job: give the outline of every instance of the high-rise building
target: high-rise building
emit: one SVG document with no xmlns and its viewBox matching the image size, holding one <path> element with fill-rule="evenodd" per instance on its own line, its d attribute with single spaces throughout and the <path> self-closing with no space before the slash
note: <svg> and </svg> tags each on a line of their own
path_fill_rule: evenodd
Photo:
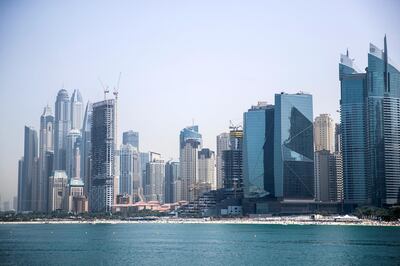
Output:
<svg viewBox="0 0 400 266">
<path fill-rule="evenodd" d="M 120 194 L 127 194 L 133 196 L 134 199 L 138 197 L 139 189 L 141 188 L 140 173 L 139 153 L 136 148 L 129 144 L 122 144 L 120 150 Z"/>
<path fill-rule="evenodd" d="M 68 178 L 65 171 L 61 170 L 55 170 L 52 176 L 49 177 L 49 201 L 48 199 L 49 205 L 49 211 L 55 211 L 59 210 L 68 211 Z"/>
<path fill-rule="evenodd" d="M 315 151 L 328 150 L 326 151 L 333 152 L 335 147 L 334 139 L 334 135 L 335 125 L 333 121 L 333 120 L 329 114 L 321 114 L 315 118 L 314 125 L 314 137 Z"/>
<path fill-rule="evenodd" d="M 17 211 L 18 209 L 18 197 L 16 196 L 13 197 L 12 207 L 14 211 Z"/>
<path fill-rule="evenodd" d="M 315 166 L 315 197 L 317 201 L 327 202 L 332 201 L 337 201 L 337 188 L 336 179 L 333 175 L 333 170 L 335 169 L 335 165 L 330 165 L 335 162 L 331 160 L 332 154 L 327 150 L 323 149 L 315 152 L 314 162 Z"/>
<path fill-rule="evenodd" d="M 24 159 L 23 157 L 19 160 L 18 161 L 18 186 L 17 191 L 17 209 L 15 209 L 19 212 L 26 211 L 25 206 L 21 201 L 26 201 L 26 199 L 24 195 L 23 197 L 25 190 L 26 181 L 24 178 Z"/>
<path fill-rule="evenodd" d="M 88 203 L 87 198 L 84 193 L 84 184 L 81 178 L 80 178 L 75 177 L 70 179 L 68 189 L 69 187 L 68 204 L 68 211 L 71 212 L 76 213 L 80 213 L 87 212 L 88 210 Z"/>
<path fill-rule="evenodd" d="M 273 108 L 273 105 L 269 105 L 265 102 L 258 102 L 257 106 L 252 106 L 248 111 L 243 114 L 243 119 L 244 123 L 243 128 L 244 132 L 243 143 L 243 166 L 245 190 L 245 196 L 251 198 L 257 198 L 266 196 L 267 194 L 264 183 L 264 148 L 266 133 L 266 110 Z"/>
<path fill-rule="evenodd" d="M 179 162 L 173 161 L 167 161 L 165 165 L 165 203 L 173 203 L 177 201 L 177 195 L 175 194 L 176 188 L 177 183 L 179 175 Z"/>
<path fill-rule="evenodd" d="M 47 209 L 48 191 L 48 178 L 50 173 L 46 164 L 46 153 L 54 151 L 54 144 L 53 140 L 54 130 L 54 117 L 50 106 L 46 106 L 40 118 L 40 122 L 39 157 L 39 179 L 38 196 L 39 194 L 38 210 L 42 212 L 46 212 L 48 208 Z"/>
<path fill-rule="evenodd" d="M 336 172 L 336 162 L 333 157 L 333 153 L 335 152 L 335 125 L 332 118 L 329 114 L 321 114 L 314 119 L 314 141 L 315 155 L 314 160 L 315 174 L 315 196 L 316 200 L 324 202 L 337 201 L 337 184 L 336 176 L 332 175 Z"/>
<path fill-rule="evenodd" d="M 89 181 L 91 174 L 91 166 L 92 162 L 91 149 L 91 135 L 92 113 L 92 105 L 89 101 L 86 106 L 84 118 L 81 133 L 82 137 L 81 146 L 81 177 L 85 185 L 85 195 L 89 195 Z"/>
<path fill-rule="evenodd" d="M 58 93 L 55 105 L 54 133 L 54 170 L 66 170 L 66 138 L 69 132 L 71 127 L 70 120 L 70 101 L 68 93 L 65 89 L 61 89 Z"/>
<path fill-rule="evenodd" d="M 23 160 L 19 160 L 19 169 L 20 171 L 18 187 L 18 201 L 19 205 L 18 210 L 19 212 L 26 211 L 38 211 L 38 184 L 39 186 L 38 177 L 38 140 L 37 131 L 31 127 L 25 126 L 24 145 L 24 155 Z"/>
<path fill-rule="evenodd" d="M 164 203 L 164 196 L 165 174 L 165 167 L 164 160 L 161 159 L 161 155 L 157 153 L 150 152 L 150 162 L 146 166 L 146 174 L 145 191 L 145 195 L 146 201 L 159 201 L 160 203 Z"/>
<path fill-rule="evenodd" d="M 339 77 L 341 84 L 341 130 L 343 167 L 344 187 L 344 198 L 345 202 L 361 204 L 367 204 L 372 203 L 377 206 L 399 204 L 400 174 L 400 123 L 400 73 L 388 56 L 388 50 L 385 36 L 383 51 L 371 43 L 368 58 L 368 66 L 365 73 L 358 71 L 347 53 L 341 56 L 339 67 Z"/>
<path fill-rule="evenodd" d="M 45 168 L 43 171 L 43 176 L 45 177 L 43 180 L 45 186 L 46 186 L 43 191 L 42 198 L 44 198 L 42 207 L 41 212 L 47 212 L 49 208 L 49 202 L 48 204 L 49 194 L 48 188 L 49 186 L 49 177 L 53 175 L 53 171 L 54 165 L 53 167 L 54 159 L 54 152 L 52 151 L 46 151 L 45 155 L 44 156 L 44 164 Z"/>
<path fill-rule="evenodd" d="M 66 145 L 66 172 L 69 180 L 73 177 L 77 176 L 76 171 L 76 167 L 77 167 L 75 158 L 74 157 L 76 152 L 78 152 L 80 158 L 81 137 L 81 131 L 76 129 L 72 129 L 68 134 L 67 136 Z M 79 175 L 80 177 L 80 172 Z"/>
<path fill-rule="evenodd" d="M 367 81 L 367 95 L 366 104 L 367 115 L 368 163 L 369 167 L 367 175 L 372 177 L 372 187 L 371 194 L 373 204 L 377 206 L 393 205 L 400 203 L 400 123 L 400 71 L 394 65 L 388 55 L 387 41 L 385 35 L 384 42 L 384 49 L 382 50 L 371 44 L 368 56 Z"/>
<path fill-rule="evenodd" d="M 334 151 L 338 153 L 341 153 L 341 133 L 340 124 L 335 124 L 335 149 Z"/>
<path fill-rule="evenodd" d="M 330 201 L 337 201 L 342 202 L 343 200 L 343 174 L 342 159 L 341 154 L 340 152 L 330 153 L 329 164 L 329 197 Z"/>
<path fill-rule="evenodd" d="M 134 132 L 136 131 L 128 130 L 130 131 L 123 132 L 123 143 L 124 145 L 129 144 L 136 148 L 139 152 L 139 132 Z"/>
<path fill-rule="evenodd" d="M 71 98 L 71 115 L 70 113 L 71 119 L 70 117 L 71 123 L 71 129 L 81 130 L 82 126 L 83 108 L 83 102 L 81 94 L 78 90 L 74 90 L 74 91 Z"/>
<path fill-rule="evenodd" d="M 314 162 L 313 127 L 313 111 L 312 96 L 304 93 L 290 94 L 283 93 L 275 95 L 274 124 L 274 155 L 273 160 L 266 163 L 274 163 L 274 193 L 275 197 L 285 200 L 314 200 Z"/>
<path fill-rule="evenodd" d="M 336 152 L 332 153 L 326 150 L 315 151 L 314 163 L 315 167 L 315 196 L 316 200 L 324 202 L 333 201 L 343 201 L 343 181 L 342 164 L 341 157 L 340 153 Z"/>
<path fill-rule="evenodd" d="M 142 188 L 139 194 L 140 199 L 143 201 L 145 200 L 144 197 L 144 186 L 146 178 L 146 166 L 147 164 L 150 160 L 149 153 L 147 152 L 140 152 L 140 180 L 141 188 Z"/>
<path fill-rule="evenodd" d="M 224 184 L 224 189 L 227 191 L 232 191 L 235 197 L 242 197 L 243 193 L 243 134 L 243 130 L 237 128 L 233 128 L 230 132 L 230 149 L 222 151 L 223 178 Z"/>
<path fill-rule="evenodd" d="M 217 153 L 216 154 L 216 183 L 217 189 L 223 188 L 223 177 L 222 156 L 222 152 L 225 150 L 229 150 L 230 146 L 229 133 L 224 132 L 224 133 L 219 134 L 216 138 Z"/>
<path fill-rule="evenodd" d="M 362 204 L 368 202 L 368 191 L 369 181 L 367 177 L 367 152 L 366 117 L 365 101 L 367 86 L 366 73 L 359 73 L 348 54 L 341 56 L 339 67 L 339 76 L 341 87 L 341 95 L 340 104 L 342 152 L 343 164 L 344 188 L 344 200 L 348 203 L 355 203 Z"/>
<path fill-rule="evenodd" d="M 216 190 L 215 169 L 215 152 L 207 148 L 202 148 L 198 153 L 198 175 L 196 183 L 197 194 L 196 198 L 200 196 L 204 193 L 209 191 L 212 189 Z"/>
<path fill-rule="evenodd" d="M 264 150 L 264 189 L 267 193 L 266 197 L 275 198 L 275 192 L 274 169 L 274 149 L 275 137 L 274 133 L 275 129 L 275 108 L 271 107 L 266 109 L 265 117 L 266 117 L 265 139 Z"/>
<path fill-rule="evenodd" d="M 180 176 L 182 187 L 182 200 L 191 201 L 195 200 L 195 186 L 198 174 L 198 152 L 201 148 L 202 142 L 202 137 L 198 130 L 198 126 L 197 125 L 193 126 L 187 127 L 180 131 Z"/>
<path fill-rule="evenodd" d="M 91 135 L 92 157 L 92 174 L 90 182 L 90 199 L 89 207 L 92 212 L 110 212 L 114 203 L 114 190 L 117 185 L 115 166 L 116 137 L 115 110 L 115 103 L 114 99 L 106 99 L 106 100 L 99 102 L 93 104 Z"/>
<path fill-rule="evenodd" d="M 73 154 L 74 161 L 73 165 L 74 165 L 72 176 L 69 178 L 68 189 L 69 187 L 68 202 L 68 211 L 75 213 L 82 213 L 88 211 L 88 201 L 86 196 L 84 193 L 84 188 L 85 186 L 83 181 L 80 176 L 81 170 L 80 172 L 81 165 L 80 167 L 81 162 L 79 146 L 78 144 L 74 150 L 74 156 Z"/>
<path fill-rule="evenodd" d="M 336 124 L 335 127 L 335 150 L 333 154 L 331 154 L 330 162 L 331 168 L 330 167 L 331 174 L 330 175 L 334 180 L 329 181 L 333 184 L 335 182 L 337 187 L 336 192 L 336 200 L 342 202 L 344 198 L 344 194 L 343 173 L 343 168 L 342 151 L 341 128 L 340 124 Z M 334 198 L 334 195 L 330 195 L 331 198 Z"/>
</svg>

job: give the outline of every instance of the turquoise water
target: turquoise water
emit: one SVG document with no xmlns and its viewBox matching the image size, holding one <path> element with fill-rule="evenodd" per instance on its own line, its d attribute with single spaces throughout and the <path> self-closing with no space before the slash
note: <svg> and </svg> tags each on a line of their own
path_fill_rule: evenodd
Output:
<svg viewBox="0 0 400 266">
<path fill-rule="evenodd" d="M 0 225 L 0 264 L 9 265 L 172 265 L 400 265 L 400 228 L 386 227 L 291 225 L 287 226 L 279 225 L 176 224 L 95 224 L 33 224 L 31 225 Z"/>
</svg>

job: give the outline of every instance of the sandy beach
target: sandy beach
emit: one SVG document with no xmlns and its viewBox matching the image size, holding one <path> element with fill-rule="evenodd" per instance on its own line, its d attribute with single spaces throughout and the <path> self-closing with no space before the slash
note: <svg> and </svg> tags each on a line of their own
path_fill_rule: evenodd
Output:
<svg viewBox="0 0 400 266">
<path fill-rule="evenodd" d="M 162 218 L 151 220 L 107 220 L 103 219 L 89 220 L 71 220 L 67 219 L 59 220 L 45 220 L 23 221 L 0 222 L 0 225 L 11 224 L 85 224 L 159 224 L 257 224 L 280 225 L 327 225 L 362 226 L 393 226 L 400 227 L 400 222 L 387 222 L 362 219 L 355 221 L 336 221 L 332 219 L 323 219 L 313 220 L 309 218 L 301 217 L 272 217 L 270 218 L 234 218 L 218 219 L 196 218 Z"/>
</svg>

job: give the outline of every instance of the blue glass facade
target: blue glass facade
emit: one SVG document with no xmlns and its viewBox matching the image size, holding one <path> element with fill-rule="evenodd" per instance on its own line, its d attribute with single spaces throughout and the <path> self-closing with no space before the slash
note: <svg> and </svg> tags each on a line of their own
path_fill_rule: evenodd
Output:
<svg viewBox="0 0 400 266">
<path fill-rule="evenodd" d="M 377 206 L 400 203 L 400 199 L 400 93 L 400 72 L 393 66 L 388 57 L 386 38 L 383 51 L 371 44 L 368 56 L 368 66 L 365 73 L 358 73 L 353 66 L 352 60 L 346 55 L 342 55 L 339 67 L 339 76 L 341 83 L 341 128 L 343 161 L 344 195 L 345 201 L 350 203 L 367 204 L 372 203 Z"/>
<path fill-rule="evenodd" d="M 263 148 L 265 143 L 266 113 L 266 108 L 273 108 L 273 106 L 260 103 L 258 106 L 253 106 L 253 107 L 243 114 L 243 129 L 244 133 L 243 142 L 243 169 L 245 193 L 245 197 L 250 198 L 257 198 L 266 196 L 268 194 L 264 185 L 264 152 Z"/>
<path fill-rule="evenodd" d="M 136 131 L 128 130 L 130 131 L 123 132 L 123 143 L 124 145 L 129 144 L 136 148 L 138 151 L 139 149 L 139 132 L 134 132 Z"/>
<path fill-rule="evenodd" d="M 313 136 L 313 111 L 312 96 L 307 94 L 300 93 L 296 94 L 283 94 L 275 94 L 274 133 L 274 192 L 276 197 L 285 199 L 314 200 L 314 159 Z"/>
<path fill-rule="evenodd" d="M 274 127 L 275 121 L 275 108 L 270 108 L 266 110 L 266 123 L 265 134 L 264 157 L 264 187 L 265 191 L 267 191 L 269 196 L 274 197 L 275 193 L 274 170 L 274 135 L 275 125 Z"/>
<path fill-rule="evenodd" d="M 400 72 L 389 62 L 386 40 L 385 36 L 384 47 L 384 51 L 371 44 L 368 58 L 367 79 L 368 77 L 367 103 L 368 165 L 369 176 L 371 177 L 371 198 L 374 205 L 380 206 L 388 204 L 395 204 L 400 202 L 400 136 L 399 131 L 400 119 L 400 110 L 398 109 L 400 98 Z"/>
<path fill-rule="evenodd" d="M 366 124 L 365 104 L 366 84 L 365 74 L 351 74 L 349 75 L 342 75 L 341 82 L 341 132 L 342 144 L 343 164 L 344 186 L 344 200 L 348 203 L 363 203 L 367 201 L 368 197 L 368 181 L 366 169 L 366 152 L 367 148 L 365 128 Z"/>
<path fill-rule="evenodd" d="M 200 145 L 202 142 L 202 136 L 199 132 L 198 126 L 197 125 L 193 126 L 187 127 L 181 130 L 180 135 L 180 148 L 182 148 L 187 140 L 191 140 L 199 143 Z"/>
</svg>

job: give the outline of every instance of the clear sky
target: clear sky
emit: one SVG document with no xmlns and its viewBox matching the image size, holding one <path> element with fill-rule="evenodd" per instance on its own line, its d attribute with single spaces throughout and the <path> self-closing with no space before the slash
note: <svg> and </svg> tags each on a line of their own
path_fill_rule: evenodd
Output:
<svg viewBox="0 0 400 266">
<path fill-rule="evenodd" d="M 389 55 L 395 62 L 400 63 L 400 1 L 392 0 L 372 1 L 162 1 L 21 1 L 1 0 L 0 5 L 0 109 L 2 115 L 0 137 L 0 194 L 3 200 L 10 200 L 17 192 L 17 161 L 23 154 L 23 125 L 30 125 L 38 129 L 40 116 L 46 103 L 54 107 L 56 92 L 64 86 L 72 95 L 73 89 L 79 88 L 85 100 L 97 101 L 103 98 L 99 77 L 110 86 L 115 85 L 121 71 L 119 122 L 121 132 L 130 129 L 139 131 L 141 151 L 159 151 L 165 159 L 178 157 L 178 138 L 180 129 L 194 122 L 198 124 L 204 140 L 204 146 L 215 149 L 215 135 L 228 130 L 229 120 L 241 124 L 243 112 L 262 99 L 273 104 L 274 93 L 304 91 L 313 94 L 314 114 L 329 113 L 338 121 L 339 97 L 338 64 L 340 54 L 348 48 L 360 69 L 366 68 L 369 41 L 383 48 L 383 36 L 387 33 Z"/>
</svg>

